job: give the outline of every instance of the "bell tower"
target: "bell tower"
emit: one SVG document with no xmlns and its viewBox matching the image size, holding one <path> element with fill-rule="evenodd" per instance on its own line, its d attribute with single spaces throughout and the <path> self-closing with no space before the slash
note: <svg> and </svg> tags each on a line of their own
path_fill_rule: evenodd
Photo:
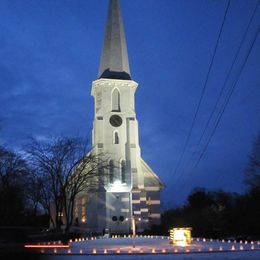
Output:
<svg viewBox="0 0 260 260">
<path fill-rule="evenodd" d="M 95 204 L 96 218 L 90 216 L 90 222 L 96 221 L 95 228 L 100 231 L 108 228 L 113 233 L 126 233 L 130 232 L 131 226 L 131 218 L 137 218 L 137 229 L 141 231 L 149 227 L 150 224 L 155 224 L 160 222 L 160 197 L 159 193 L 163 185 L 159 178 L 143 160 L 141 154 L 139 143 L 138 124 L 135 111 L 135 94 L 138 84 L 131 79 L 125 35 L 122 17 L 119 4 L 119 0 L 110 0 L 105 35 L 98 76 L 98 79 L 93 82 L 91 94 L 94 98 L 95 108 L 92 135 L 92 143 L 94 148 L 98 154 L 107 154 L 109 158 L 108 174 L 106 176 L 102 189 L 98 192 Z"/>
</svg>

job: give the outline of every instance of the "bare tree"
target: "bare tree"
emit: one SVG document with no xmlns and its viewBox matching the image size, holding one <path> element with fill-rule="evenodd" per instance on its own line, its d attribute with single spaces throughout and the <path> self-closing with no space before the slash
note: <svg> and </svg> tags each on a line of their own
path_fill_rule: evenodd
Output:
<svg viewBox="0 0 260 260">
<path fill-rule="evenodd" d="M 57 230 L 60 230 L 60 213 L 63 212 L 65 216 L 65 231 L 68 232 L 74 220 L 74 215 L 75 200 L 78 195 L 83 192 L 89 192 L 98 189 L 99 183 L 102 182 L 103 178 L 100 174 L 107 164 L 107 160 L 104 155 L 97 155 L 92 152 L 86 153 L 86 142 L 79 138 L 70 138 L 62 137 L 60 138 L 53 138 L 48 141 L 42 141 L 32 140 L 27 151 L 30 160 L 34 166 L 41 184 L 41 203 L 50 215 L 52 223 Z M 51 212 L 51 206 L 54 205 L 54 218 Z"/>
<path fill-rule="evenodd" d="M 245 179 L 246 183 L 252 188 L 256 188 L 260 189 L 260 134 L 259 134 L 254 143 L 252 151 L 249 157 L 249 163 L 247 169 L 246 168 Z"/>
<path fill-rule="evenodd" d="M 49 214 L 48 207 L 44 206 L 44 198 L 43 194 L 44 188 L 44 180 L 40 175 L 39 177 L 37 173 L 35 170 L 31 169 L 27 177 L 27 202 L 30 212 L 33 216 L 37 216 L 38 213 L 43 211 L 43 208 L 46 214 Z M 40 206 L 41 203 L 41 208 Z"/>
<path fill-rule="evenodd" d="M 28 169 L 27 166 L 26 161 L 21 158 L 21 156 L 7 149 L 2 146 L 0 146 L 0 186 L 4 188 L 16 183 L 21 180 L 22 176 L 26 175 Z"/>
</svg>

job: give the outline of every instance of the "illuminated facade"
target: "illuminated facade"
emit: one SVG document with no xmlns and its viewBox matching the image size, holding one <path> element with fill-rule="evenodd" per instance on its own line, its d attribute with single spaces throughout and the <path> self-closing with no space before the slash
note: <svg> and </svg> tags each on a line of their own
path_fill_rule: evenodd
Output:
<svg viewBox="0 0 260 260">
<path fill-rule="evenodd" d="M 137 218 L 137 231 L 143 231 L 151 225 L 160 223 L 160 191 L 163 187 L 162 182 L 141 157 L 141 153 L 139 143 L 138 124 L 135 111 L 135 92 L 138 86 L 131 78 L 128 60 L 128 56 L 123 24 L 118 0 L 110 0 L 104 43 L 100 63 L 98 79 L 93 82 L 91 94 L 94 98 L 95 104 L 95 110 L 92 135 L 92 143 L 96 153 L 101 154 L 105 154 L 109 156 L 109 164 L 107 177 L 97 193 L 89 195 L 87 199 L 83 197 L 77 200 L 76 215 L 77 215 L 81 225 L 94 232 L 101 232 L 108 228 L 111 233 L 126 233 L 130 232 L 131 226 L 131 218 Z M 86 199 L 85 203 L 81 203 Z"/>
</svg>

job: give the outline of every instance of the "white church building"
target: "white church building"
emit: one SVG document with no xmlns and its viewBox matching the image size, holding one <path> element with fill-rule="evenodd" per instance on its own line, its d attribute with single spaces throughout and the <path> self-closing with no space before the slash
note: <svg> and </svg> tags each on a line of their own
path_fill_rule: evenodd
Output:
<svg viewBox="0 0 260 260">
<path fill-rule="evenodd" d="M 105 229 L 109 229 L 111 233 L 129 233 L 131 230 L 131 219 L 135 217 L 136 221 L 137 231 L 141 232 L 155 224 L 160 224 L 160 190 L 165 186 L 159 178 L 142 158 L 139 144 L 138 123 L 135 111 L 135 95 L 138 85 L 131 77 L 129 66 L 127 48 L 122 18 L 119 4 L 119 0 L 110 0 L 105 35 L 98 76 L 97 80 L 93 81 L 91 94 L 94 98 L 95 109 L 92 134 L 92 143 L 95 154 L 109 154 L 109 159 L 108 176 L 105 181 L 99 188 L 98 192 L 81 196 L 77 200 L 75 212 L 76 217 L 81 228 L 88 230 L 89 232 L 102 233 Z"/>
</svg>

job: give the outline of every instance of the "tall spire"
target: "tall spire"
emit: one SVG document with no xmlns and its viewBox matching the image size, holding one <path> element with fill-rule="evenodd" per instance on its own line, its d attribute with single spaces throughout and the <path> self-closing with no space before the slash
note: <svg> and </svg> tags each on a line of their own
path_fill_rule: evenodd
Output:
<svg viewBox="0 0 260 260">
<path fill-rule="evenodd" d="M 130 80 L 130 72 L 128 58 L 127 48 L 124 30 L 123 22 L 120 10 L 119 0 L 110 0 L 109 5 L 108 15 L 107 19 L 105 37 L 101 57 L 98 77 L 102 78 L 123 79 Z"/>
</svg>

